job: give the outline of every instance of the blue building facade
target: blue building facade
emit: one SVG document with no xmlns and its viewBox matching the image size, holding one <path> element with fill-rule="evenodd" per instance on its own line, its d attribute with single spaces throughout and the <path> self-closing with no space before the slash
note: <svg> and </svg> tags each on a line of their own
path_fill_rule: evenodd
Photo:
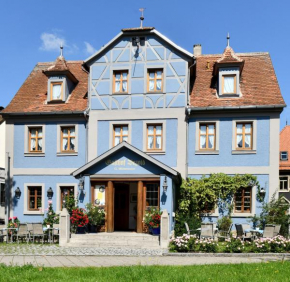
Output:
<svg viewBox="0 0 290 282">
<path fill-rule="evenodd" d="M 73 193 L 83 208 L 89 201 L 106 209 L 106 231 L 129 230 L 144 231 L 143 218 L 147 208 L 157 207 L 168 212 L 170 219 L 170 233 L 174 228 L 176 196 L 183 177 L 199 178 L 203 175 L 221 172 L 232 175 L 250 173 L 257 176 L 259 182 L 266 189 L 266 197 L 270 197 L 279 181 L 279 118 L 284 102 L 279 91 L 274 95 L 281 98 L 275 105 L 268 101 L 266 105 L 256 100 L 251 100 L 244 76 L 251 67 L 247 57 L 241 56 L 226 48 L 224 54 L 217 57 L 193 54 L 181 48 L 153 28 L 125 29 L 95 54 L 83 62 L 66 61 L 61 55 L 54 63 L 39 63 L 9 106 L 4 110 L 3 115 L 7 122 L 6 139 L 9 166 L 6 183 L 6 193 L 10 201 L 7 207 L 6 221 L 10 216 L 17 216 L 23 222 L 41 222 L 50 200 L 58 213 L 62 208 L 64 195 Z M 233 214 L 239 222 L 259 211 L 255 188 L 251 188 Z M 216 219 L 219 213 L 216 209 L 209 216 Z M 251 198 L 249 207 L 246 199 L 248 194 Z M 17 107 L 17 103 L 23 104 L 22 108 Z M 24 101 L 29 93 L 31 98 Z M 35 81 L 34 85 L 29 85 L 30 81 Z M 52 196 L 48 194 L 48 190 L 53 192 Z"/>
</svg>

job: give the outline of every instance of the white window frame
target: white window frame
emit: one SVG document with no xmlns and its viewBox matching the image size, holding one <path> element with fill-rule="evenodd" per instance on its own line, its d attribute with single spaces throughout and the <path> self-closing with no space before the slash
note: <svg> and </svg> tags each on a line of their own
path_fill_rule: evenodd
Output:
<svg viewBox="0 0 290 282">
<path fill-rule="evenodd" d="M 289 180 L 289 175 L 279 175 L 279 192 L 288 192 L 290 190 L 289 187 L 289 182 L 290 178 Z M 282 177 L 286 177 L 287 179 L 287 189 L 285 189 L 281 190 L 280 187 L 280 178 Z"/>
<path fill-rule="evenodd" d="M 151 155 L 164 154 L 165 154 L 166 150 L 166 120 L 144 120 L 143 123 L 143 151 L 146 152 Z M 148 150 L 147 146 L 147 126 L 153 124 L 151 125 L 161 124 L 162 126 L 162 150 L 155 151 L 153 150 Z"/>
<path fill-rule="evenodd" d="M 257 120 L 255 119 L 249 119 L 245 118 L 247 119 L 234 119 L 232 122 L 232 154 L 256 154 L 257 146 Z M 236 147 L 236 129 L 237 123 L 252 123 L 252 140 L 252 149 L 250 150 L 245 150 L 241 149 L 237 150 Z"/>
<path fill-rule="evenodd" d="M 67 84 L 66 77 L 62 77 L 58 78 L 56 77 L 52 77 L 48 79 L 48 83 L 47 100 L 48 104 L 49 102 L 53 102 L 57 103 L 57 102 L 61 103 L 66 101 L 66 94 Z M 58 100 L 51 99 L 51 94 L 52 84 L 55 83 L 62 83 L 62 99 Z"/>
<path fill-rule="evenodd" d="M 113 146 L 113 140 L 114 136 L 113 132 L 114 130 L 114 126 L 127 125 L 128 125 L 128 143 L 132 144 L 131 143 L 132 122 L 130 121 L 126 121 L 127 120 L 123 121 L 110 121 L 109 126 L 109 131 L 110 129 L 109 136 L 109 148 L 112 148 Z"/>
<path fill-rule="evenodd" d="M 34 124 L 32 125 L 25 125 L 24 128 L 24 155 L 27 156 L 31 156 L 35 157 L 40 156 L 44 156 L 45 154 L 45 124 Z M 42 129 L 42 152 L 38 152 L 34 153 L 29 151 L 29 130 L 32 128 L 38 128 L 41 127 Z"/>
<path fill-rule="evenodd" d="M 24 186 L 24 212 L 22 213 L 30 215 L 31 214 L 42 215 L 44 214 L 45 202 L 45 184 L 43 183 L 25 183 Z M 41 211 L 30 211 L 28 208 L 28 187 L 41 187 L 42 189 L 42 204 Z"/>
<path fill-rule="evenodd" d="M 219 154 L 219 134 L 220 128 L 219 130 L 220 125 L 220 121 L 218 120 L 211 119 L 209 120 L 200 120 L 196 121 L 195 143 L 195 154 L 205 154 L 209 155 L 209 154 L 213 155 L 215 154 Z M 201 149 L 199 147 L 199 141 L 200 143 L 199 136 L 200 124 L 215 124 L 215 150 L 211 150 Z"/>
<path fill-rule="evenodd" d="M 288 151 L 280 151 L 280 161 L 288 161 Z M 282 156 L 283 153 L 286 153 L 287 157 L 286 155 L 286 159 L 283 159 Z"/>
<path fill-rule="evenodd" d="M 74 183 L 57 183 L 56 188 L 57 186 L 56 197 L 56 213 L 60 213 L 61 212 L 60 208 L 61 208 L 60 204 L 61 196 L 61 187 L 74 187 L 74 198 L 78 197 L 77 196 L 78 190 L 78 184 Z"/>
<path fill-rule="evenodd" d="M 240 89 L 240 71 L 238 67 L 230 67 L 226 68 L 220 68 L 219 71 L 219 75 L 218 92 L 218 96 L 221 97 L 228 97 L 230 96 L 237 97 L 235 96 L 239 97 L 241 96 Z M 236 83 L 235 87 L 236 89 L 236 93 L 223 93 L 223 88 L 222 90 L 223 81 L 222 83 L 223 77 L 224 76 L 232 76 L 235 75 L 236 77 Z"/>
<path fill-rule="evenodd" d="M 235 206 L 233 209 L 232 217 L 253 217 L 256 212 L 256 196 L 257 190 L 256 186 L 252 186 L 254 187 L 251 187 L 251 212 L 249 213 L 235 213 Z M 233 197 L 233 205 L 234 203 L 234 195 Z"/>
<path fill-rule="evenodd" d="M 78 124 L 57 124 L 57 155 L 60 156 L 69 156 L 78 155 L 78 141 L 79 137 L 78 130 Z M 61 128 L 64 127 L 72 127 L 74 126 L 75 128 L 75 148 L 74 152 L 62 152 L 61 149 Z"/>
</svg>

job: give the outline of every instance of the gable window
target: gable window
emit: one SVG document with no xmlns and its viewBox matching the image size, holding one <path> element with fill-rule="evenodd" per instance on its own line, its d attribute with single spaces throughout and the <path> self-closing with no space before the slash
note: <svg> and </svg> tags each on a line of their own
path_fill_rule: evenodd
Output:
<svg viewBox="0 0 290 282">
<path fill-rule="evenodd" d="M 283 191 L 288 191 L 288 176 L 281 176 L 279 177 L 280 183 L 280 190 Z"/>
<path fill-rule="evenodd" d="M 236 84 L 236 76 L 235 74 L 233 75 L 222 75 L 222 94 L 235 94 L 237 93 Z"/>
<path fill-rule="evenodd" d="M 237 123 L 236 126 L 236 149 L 246 149 L 250 150 L 252 149 L 252 145 L 253 133 L 252 123 Z"/>
<path fill-rule="evenodd" d="M 29 143 L 28 148 L 29 146 L 29 152 L 38 152 L 36 153 L 42 152 L 42 144 L 43 138 L 42 131 L 42 127 L 31 127 L 33 128 L 29 128 Z"/>
<path fill-rule="evenodd" d="M 28 210 L 33 211 L 38 211 L 41 207 L 42 209 L 42 187 L 28 187 Z"/>
<path fill-rule="evenodd" d="M 288 159 L 288 152 L 287 151 L 284 151 L 280 152 L 280 160 L 283 161 L 287 161 Z"/>
<path fill-rule="evenodd" d="M 250 187 L 246 187 L 248 188 L 241 188 L 236 192 L 234 196 L 234 200 L 235 212 L 238 213 L 250 213 L 251 211 L 252 193 L 252 188 Z"/>
<path fill-rule="evenodd" d="M 60 197 L 61 195 L 60 200 L 60 204 L 59 206 L 61 211 L 68 197 L 70 198 L 74 198 L 74 187 L 72 186 L 70 187 L 60 187 Z"/>
<path fill-rule="evenodd" d="M 150 69 L 148 70 L 148 74 L 147 91 L 150 92 L 162 92 L 163 86 L 163 70 L 161 69 Z"/>
<path fill-rule="evenodd" d="M 215 148 L 215 124 L 200 124 L 200 134 L 199 138 L 200 142 L 199 149 L 210 150 L 214 150 Z"/>
<path fill-rule="evenodd" d="M 56 100 L 62 100 L 63 98 L 63 82 L 51 82 L 51 101 Z"/>
<path fill-rule="evenodd" d="M 162 124 L 148 124 L 147 127 L 147 149 L 150 150 L 162 150 L 163 135 L 162 132 Z"/>
<path fill-rule="evenodd" d="M 64 152 L 74 152 L 75 150 L 75 128 L 74 126 L 72 127 L 61 127 L 61 151 Z"/>
<path fill-rule="evenodd" d="M 113 135 L 114 133 L 113 140 L 113 146 L 115 146 L 124 141 L 128 142 L 128 125 L 116 125 L 115 127 L 114 125 L 114 130 Z"/>
<path fill-rule="evenodd" d="M 113 76 L 113 93 L 127 93 L 128 91 L 128 71 L 126 70 L 122 71 L 114 71 Z"/>
</svg>

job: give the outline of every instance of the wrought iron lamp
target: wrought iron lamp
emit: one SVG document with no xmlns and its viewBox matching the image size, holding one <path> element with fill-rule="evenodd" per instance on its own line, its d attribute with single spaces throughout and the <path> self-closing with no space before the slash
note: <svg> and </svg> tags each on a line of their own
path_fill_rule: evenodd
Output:
<svg viewBox="0 0 290 282">
<path fill-rule="evenodd" d="M 50 200 L 53 196 L 53 191 L 51 187 L 50 187 L 47 192 L 47 196 Z"/>
<path fill-rule="evenodd" d="M 17 187 L 15 191 L 15 197 L 19 199 L 21 195 L 21 191 L 19 187 Z"/>
<path fill-rule="evenodd" d="M 79 185 L 78 183 L 79 190 L 84 190 L 84 179 L 82 176 L 79 180 Z"/>
<path fill-rule="evenodd" d="M 163 190 L 166 194 L 168 186 L 167 181 L 167 176 L 164 177 L 163 186 Z"/>
</svg>

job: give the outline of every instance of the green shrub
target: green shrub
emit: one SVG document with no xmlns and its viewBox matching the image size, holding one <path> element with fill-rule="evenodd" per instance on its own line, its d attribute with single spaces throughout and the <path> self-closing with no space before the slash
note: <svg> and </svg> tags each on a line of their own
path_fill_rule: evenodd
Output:
<svg viewBox="0 0 290 282">
<path fill-rule="evenodd" d="M 229 253 L 242 253 L 245 249 L 245 242 L 243 241 L 239 238 L 232 238 L 228 239 L 225 239 L 224 246 L 225 244 L 225 247 L 224 252 Z"/>
<path fill-rule="evenodd" d="M 87 205 L 86 203 L 87 214 L 89 221 L 89 222 L 91 225 L 100 226 L 105 224 L 105 213 L 104 209 L 94 205 L 92 203 L 88 203 Z"/>
<path fill-rule="evenodd" d="M 176 214 L 175 221 L 176 219 L 175 228 L 175 236 L 182 236 L 183 234 L 187 234 L 187 232 L 185 226 L 185 222 L 187 222 L 190 230 L 195 230 L 201 227 L 201 218 L 198 217 L 193 215 L 188 214 L 184 214 L 179 212 Z M 192 234 L 196 234 L 198 232 L 193 231 Z"/>
<path fill-rule="evenodd" d="M 217 220 L 218 229 L 224 231 L 228 231 L 232 223 L 232 220 L 230 216 L 224 216 Z"/>
</svg>

